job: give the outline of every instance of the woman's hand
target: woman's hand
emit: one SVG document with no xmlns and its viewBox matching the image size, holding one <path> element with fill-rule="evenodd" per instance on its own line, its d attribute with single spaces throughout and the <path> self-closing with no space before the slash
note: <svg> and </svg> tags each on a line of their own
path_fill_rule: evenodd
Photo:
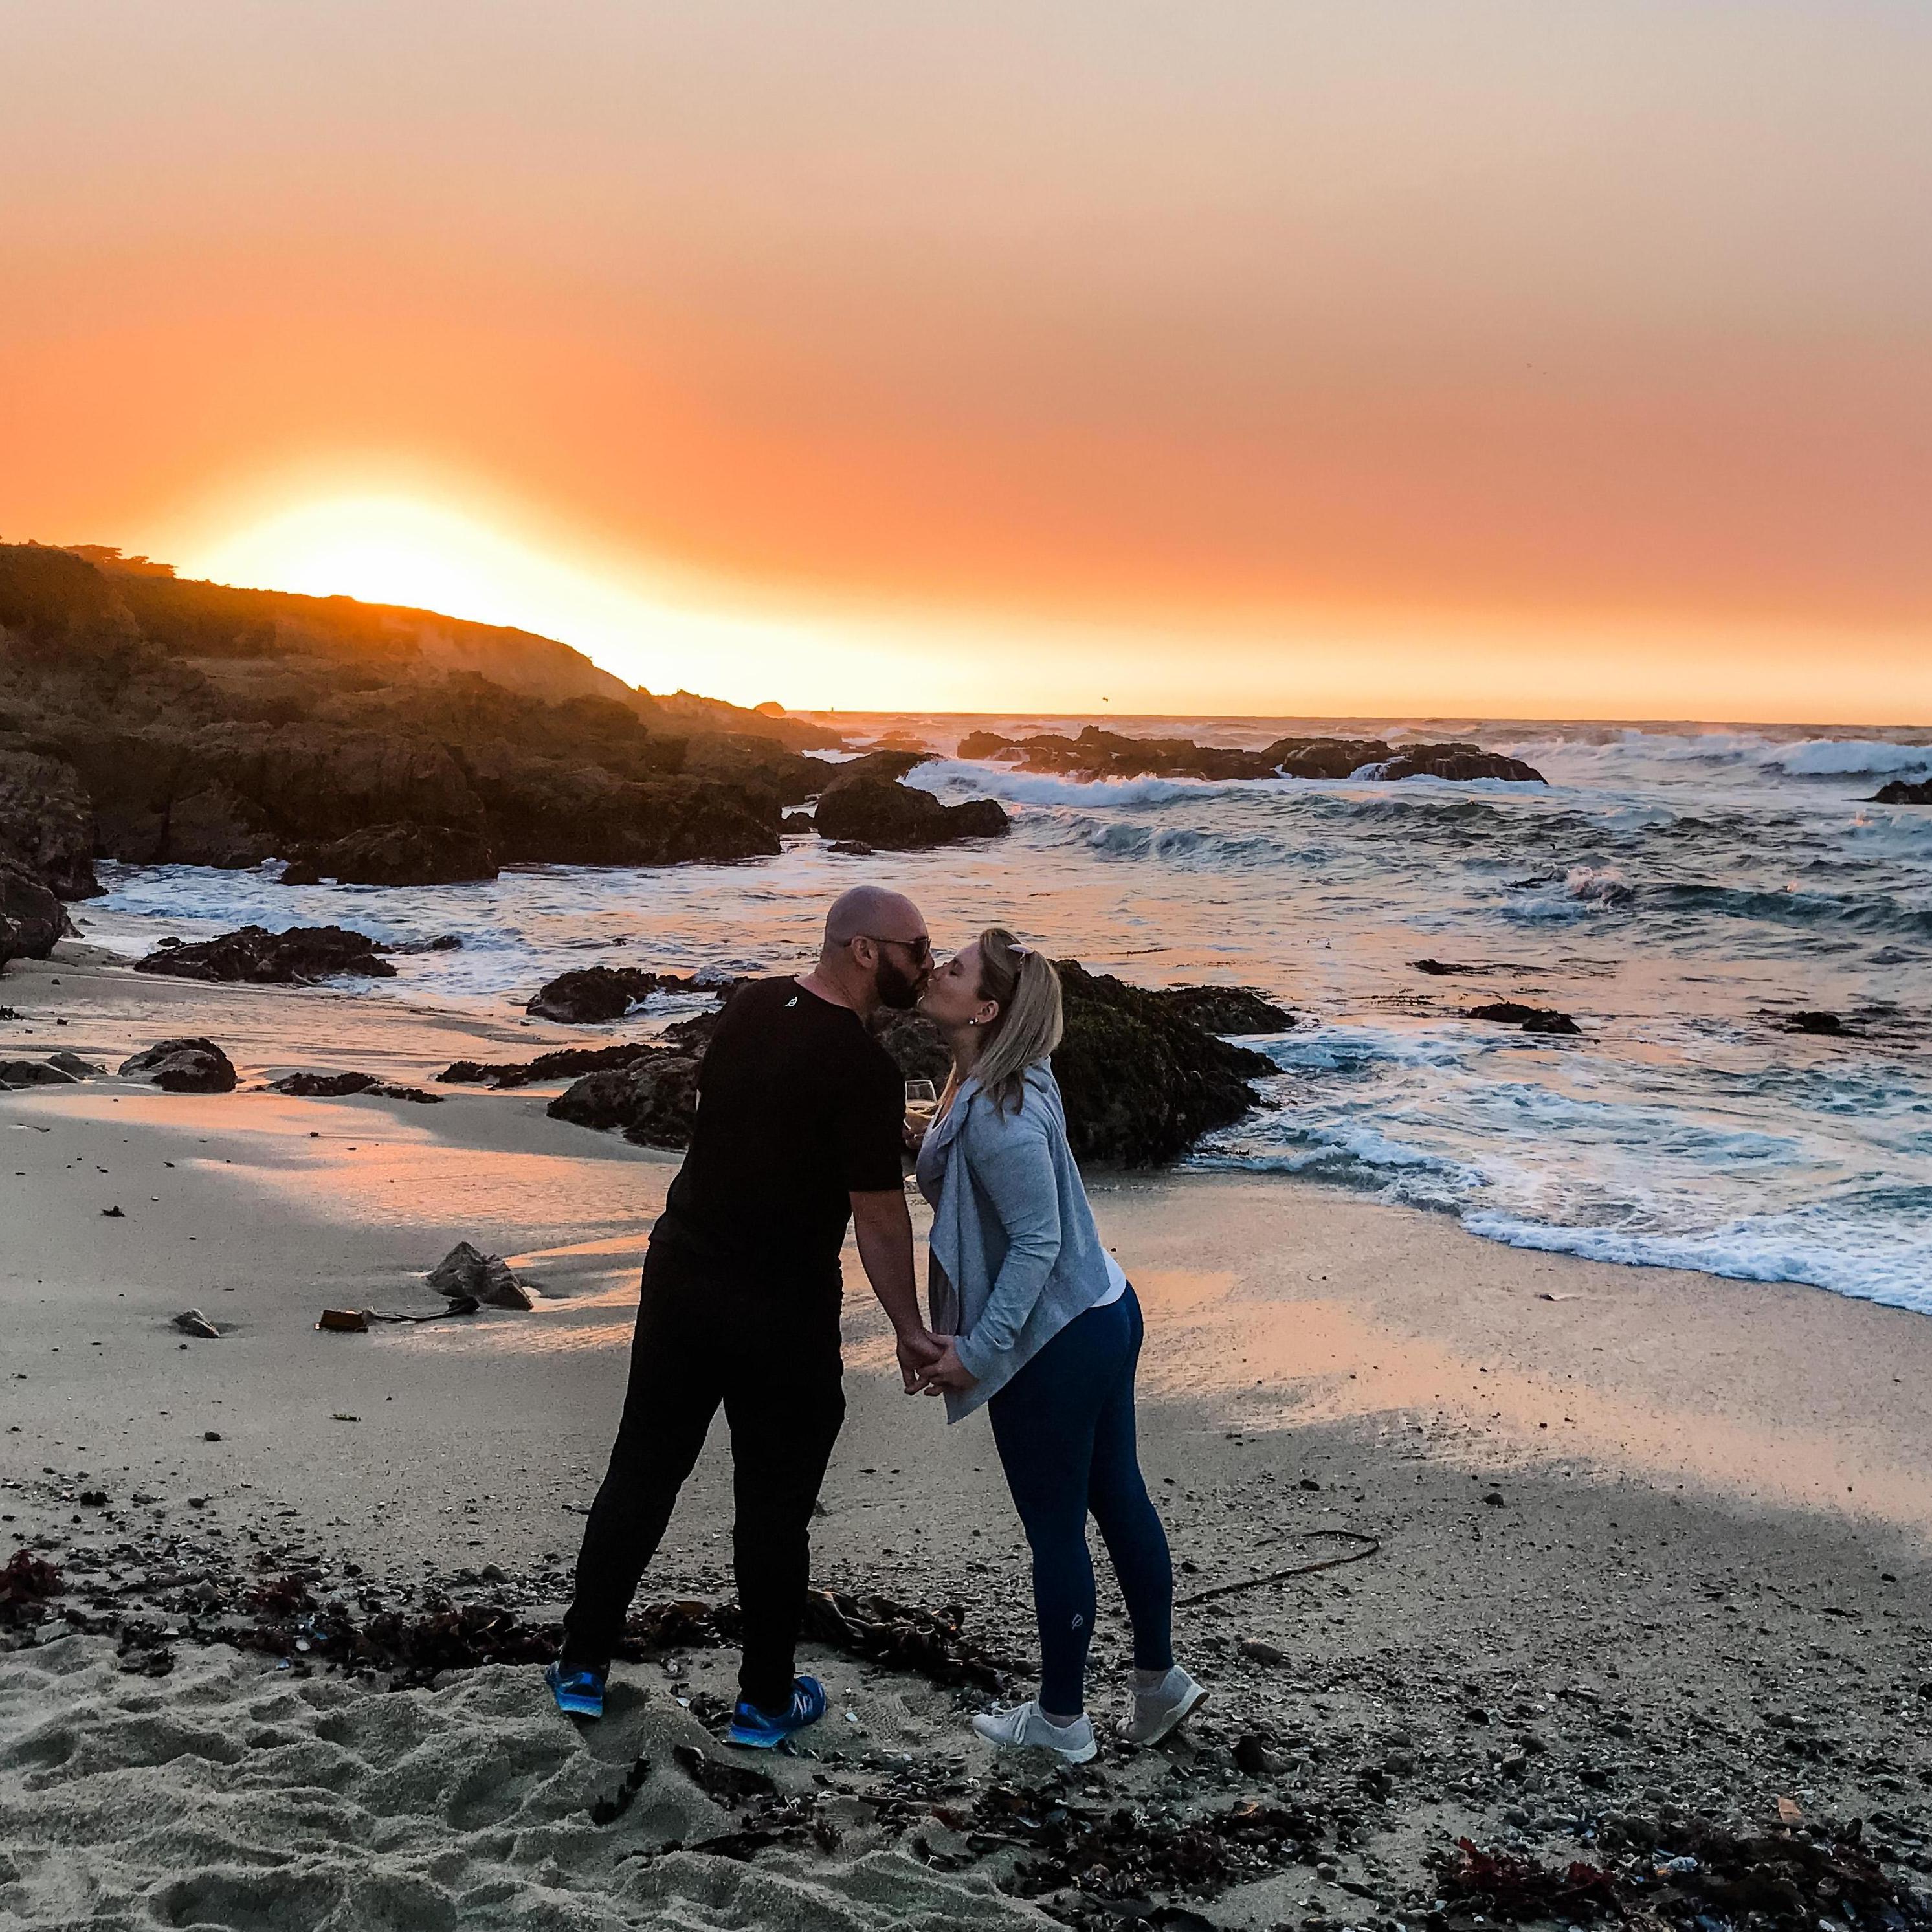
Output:
<svg viewBox="0 0 1932 1932">
<path fill-rule="evenodd" d="M 919 1120 L 909 1114 L 902 1120 L 902 1145 L 908 1154 L 916 1158 L 931 1124 L 929 1121 Z"/>
<path fill-rule="evenodd" d="M 925 1393 L 933 1396 L 946 1391 L 963 1393 L 974 1387 L 977 1378 L 964 1369 L 957 1354 L 956 1337 L 934 1337 L 944 1342 L 944 1353 L 925 1371 Z"/>
</svg>

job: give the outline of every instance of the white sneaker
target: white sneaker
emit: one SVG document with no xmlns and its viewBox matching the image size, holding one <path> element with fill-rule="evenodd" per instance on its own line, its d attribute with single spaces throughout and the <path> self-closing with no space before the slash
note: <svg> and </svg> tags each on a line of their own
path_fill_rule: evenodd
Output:
<svg viewBox="0 0 1932 1932">
<path fill-rule="evenodd" d="M 1150 1690 L 1133 1691 L 1129 1711 L 1120 1728 L 1126 1742 L 1143 1745 L 1156 1744 L 1174 1732 L 1208 1697 L 1208 1690 L 1178 1664 L 1172 1667 L 1160 1683 Z"/>
<path fill-rule="evenodd" d="M 975 1732 L 999 1747 L 1042 1748 L 1054 1752 L 1069 1763 L 1085 1763 L 1096 1756 L 1097 1745 L 1090 1718 L 1083 1713 L 1073 1724 L 1061 1727 L 1044 1718 L 1036 1700 L 1029 1700 L 1013 1708 L 975 1715 L 971 1720 Z"/>
</svg>

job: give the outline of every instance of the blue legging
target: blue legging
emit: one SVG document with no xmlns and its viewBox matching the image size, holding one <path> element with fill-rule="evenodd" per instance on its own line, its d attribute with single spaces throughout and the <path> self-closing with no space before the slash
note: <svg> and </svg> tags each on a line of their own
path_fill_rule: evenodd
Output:
<svg viewBox="0 0 1932 1932">
<path fill-rule="evenodd" d="M 995 1443 L 1030 1547 L 1042 1663 L 1040 1704 L 1061 1717 L 1083 1710 L 1085 1661 L 1096 1610 L 1094 1575 L 1085 1532 L 1089 1511 L 1100 1526 L 1121 1588 L 1133 1630 L 1135 1664 L 1144 1670 L 1171 1666 L 1172 1571 L 1167 1539 L 1138 1467 L 1136 1443 L 1133 1382 L 1144 1329 L 1141 1308 L 1130 1286 L 1114 1304 L 1088 1310 L 1055 1336 L 988 1404 Z"/>
</svg>

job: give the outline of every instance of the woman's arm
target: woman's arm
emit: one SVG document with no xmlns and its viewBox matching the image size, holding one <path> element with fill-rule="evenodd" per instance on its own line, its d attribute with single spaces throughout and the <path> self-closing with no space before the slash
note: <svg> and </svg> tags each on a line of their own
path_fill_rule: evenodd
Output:
<svg viewBox="0 0 1932 1932">
<path fill-rule="evenodd" d="M 969 1124 L 961 1149 L 980 1191 L 992 1208 L 1008 1238 L 1007 1252 L 986 1303 L 969 1334 L 956 1339 L 958 1363 L 976 1382 L 996 1358 L 1011 1348 L 1033 1310 L 1058 1257 L 1062 1242 L 1058 1186 L 1045 1123 L 1024 1112 Z"/>
</svg>

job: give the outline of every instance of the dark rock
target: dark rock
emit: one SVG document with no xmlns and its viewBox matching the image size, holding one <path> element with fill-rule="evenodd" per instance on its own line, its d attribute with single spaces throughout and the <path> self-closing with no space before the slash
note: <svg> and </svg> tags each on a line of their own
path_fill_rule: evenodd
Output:
<svg viewBox="0 0 1932 1932">
<path fill-rule="evenodd" d="M 1916 782 L 1895 779 L 1884 784 L 1870 802 L 1891 804 L 1932 805 L 1932 778 Z"/>
<path fill-rule="evenodd" d="M 446 1097 L 413 1086 L 382 1082 L 367 1090 L 373 1097 L 398 1100 L 416 1104 L 441 1104 Z"/>
<path fill-rule="evenodd" d="M 1089 725 L 1072 740 L 1058 734 L 1039 734 L 1022 740 L 1006 740 L 987 731 L 970 734 L 961 741 L 958 755 L 967 758 L 999 758 L 1030 771 L 1094 778 L 1160 776 L 1194 776 L 1224 781 L 1268 778 L 1276 775 L 1276 761 L 1268 753 L 1204 746 L 1184 740 L 1159 738 L 1138 740 Z"/>
<path fill-rule="evenodd" d="M 620 1067 L 588 1074 L 550 1102 L 546 1111 L 550 1117 L 596 1129 L 622 1128 L 626 1138 L 638 1144 L 676 1149 L 688 1145 L 696 1114 L 699 1059 L 670 1049 L 658 1048 Z"/>
<path fill-rule="evenodd" d="M 270 1083 L 272 1090 L 299 1097 L 334 1097 L 366 1092 L 380 1085 L 376 1076 L 356 1072 L 334 1074 L 322 1074 L 304 1071 L 290 1074 Z"/>
<path fill-rule="evenodd" d="M 1242 1736 L 1233 1747 L 1233 1758 L 1237 1766 L 1244 1774 L 1252 1777 L 1272 1777 L 1279 1775 L 1285 1767 L 1285 1761 L 1258 1736 L 1251 1733 Z"/>
<path fill-rule="evenodd" d="M 820 796 L 814 826 L 822 838 L 842 844 L 855 842 L 880 850 L 917 849 L 968 838 L 1004 836 L 1011 826 L 1009 815 L 996 800 L 975 800 L 949 806 L 930 794 L 897 782 L 904 772 L 926 760 L 930 754 L 886 751 L 872 754 L 834 769 Z"/>
<path fill-rule="evenodd" d="M 1356 775 L 1359 777 L 1393 781 L 1424 776 L 1455 781 L 1492 779 L 1515 782 L 1546 782 L 1540 772 L 1525 762 L 1501 754 L 1486 752 L 1472 744 L 1404 745 L 1385 760 L 1372 764 Z"/>
<path fill-rule="evenodd" d="M 1526 1032 L 1546 1034 L 1576 1035 L 1582 1030 L 1573 1018 L 1555 1010 L 1536 1008 L 1513 1001 L 1496 1001 L 1468 1010 L 1462 1017 L 1517 1027 Z"/>
<path fill-rule="evenodd" d="M 875 855 L 875 848 L 865 842 L 856 840 L 840 840 L 830 842 L 826 849 L 836 855 L 856 857 L 869 857 Z"/>
<path fill-rule="evenodd" d="M 18 958 L 46 958 L 68 928 L 68 916 L 56 892 L 22 862 L 0 856 L 0 965 Z"/>
<path fill-rule="evenodd" d="M 1136 988 L 1108 975 L 1089 974 L 1074 961 L 1059 963 L 1066 1033 L 1052 1064 L 1066 1102 L 1070 1142 L 1077 1156 L 1138 1167 L 1179 1159 L 1204 1134 L 1237 1121 L 1256 1103 L 1249 1079 L 1276 1072 L 1273 1063 L 1258 1052 L 1225 1042 L 1193 1023 L 1156 992 Z"/>
<path fill-rule="evenodd" d="M 201 1339 L 219 1339 L 220 1330 L 202 1311 L 191 1308 L 173 1318 L 172 1325 L 182 1332 Z"/>
<path fill-rule="evenodd" d="M 1394 780 L 1424 775 L 1454 779 L 1496 778 L 1542 782 L 1540 774 L 1522 761 L 1464 743 L 1408 745 L 1393 748 L 1384 740 L 1285 738 L 1258 752 L 1209 746 L 1174 738 L 1135 739 L 1090 725 L 1072 739 L 1051 733 L 1016 741 L 989 732 L 970 733 L 960 741 L 958 755 L 965 758 L 1000 758 L 1029 770 L 1095 778 L 1158 776 L 1190 776 L 1219 782 L 1259 779 L 1278 775 L 1333 781 L 1352 778 Z"/>
<path fill-rule="evenodd" d="M 1444 962 L 1430 957 L 1412 962 L 1417 970 L 1432 976 L 1448 976 L 1481 974 L 1490 969 L 1479 965 Z"/>
<path fill-rule="evenodd" d="M 1264 1640 L 1249 1638 L 1240 1640 L 1237 1647 L 1240 1654 L 1252 1661 L 1271 1666 L 1282 1665 L 1288 1661 L 1286 1654 L 1276 1646 Z"/>
<path fill-rule="evenodd" d="M 817 830 L 816 820 L 811 814 L 802 812 L 791 812 L 785 814 L 781 821 L 780 831 L 785 834 L 806 834 L 815 832 Z"/>
<path fill-rule="evenodd" d="M 499 870 L 486 838 L 476 832 L 442 826 L 400 824 L 366 827 L 331 843 L 304 848 L 288 862 L 280 881 L 286 885 L 313 885 L 326 878 L 345 885 L 424 886 L 494 879 Z"/>
<path fill-rule="evenodd" d="M 526 1005 L 526 1011 L 535 1016 L 570 1025 L 596 1024 L 622 1018 L 633 1005 L 661 991 L 686 993 L 711 990 L 690 978 L 660 974 L 638 968 L 598 967 L 570 970 L 547 983 Z"/>
<path fill-rule="evenodd" d="M 16 1090 L 38 1086 L 56 1086 L 78 1083 L 76 1076 L 46 1061 L 0 1060 L 0 1088 Z"/>
<path fill-rule="evenodd" d="M 62 900 L 76 900 L 101 894 L 93 863 L 97 833 L 92 806 L 79 774 L 70 764 L 30 750 L 23 741 L 0 737 L 0 859 L 12 859 Z"/>
<path fill-rule="evenodd" d="M 445 934 L 429 940 L 403 941 L 386 944 L 377 950 L 394 956 L 405 956 L 449 952 L 461 950 L 464 943 L 459 934 Z"/>
<path fill-rule="evenodd" d="M 201 1093 L 229 1092 L 236 1087 L 236 1069 L 222 1049 L 207 1039 L 196 1037 L 166 1040 L 123 1062 L 118 1070 L 122 1077 L 146 1078 L 165 1090 Z"/>
<path fill-rule="evenodd" d="M 70 1052 L 62 1051 L 47 1055 L 46 1064 L 78 1079 L 98 1075 L 104 1070 L 100 1066 Z"/>
<path fill-rule="evenodd" d="M 1837 1013 L 1828 1011 L 1798 1011 L 1786 1016 L 1784 1022 L 1785 1030 L 1796 1034 L 1830 1036 L 1844 1036 L 1852 1031 Z"/>
<path fill-rule="evenodd" d="M 332 976 L 394 976 L 396 969 L 376 953 L 374 942 L 362 933 L 334 926 L 294 928 L 278 934 L 252 924 L 210 941 L 163 948 L 136 963 L 139 972 L 208 981 L 309 984 Z"/>
<path fill-rule="evenodd" d="M 453 1301 L 466 1298 L 491 1306 L 526 1311 L 536 1306 L 535 1285 L 518 1278 L 500 1256 L 482 1252 L 466 1240 L 454 1247 L 427 1276 L 428 1285 Z"/>
<path fill-rule="evenodd" d="M 1244 987 L 1183 986 L 1157 990 L 1155 997 L 1174 1012 L 1214 1034 L 1276 1034 L 1291 1029 L 1297 1024 L 1295 1016 L 1253 988 Z"/>
<path fill-rule="evenodd" d="M 447 1084 L 488 1084 L 499 1089 L 515 1088 L 560 1078 L 569 1078 L 626 1066 L 636 1059 L 660 1049 L 651 1042 L 624 1042 L 605 1048 L 560 1049 L 523 1063 L 454 1062 L 436 1077 Z"/>
<path fill-rule="evenodd" d="M 1265 754 L 1284 775 L 1308 779 L 1340 781 L 1355 776 L 1365 766 L 1382 764 L 1390 757 L 1390 747 L 1384 742 L 1320 738 L 1313 740 L 1283 739 L 1270 746 Z"/>
</svg>

